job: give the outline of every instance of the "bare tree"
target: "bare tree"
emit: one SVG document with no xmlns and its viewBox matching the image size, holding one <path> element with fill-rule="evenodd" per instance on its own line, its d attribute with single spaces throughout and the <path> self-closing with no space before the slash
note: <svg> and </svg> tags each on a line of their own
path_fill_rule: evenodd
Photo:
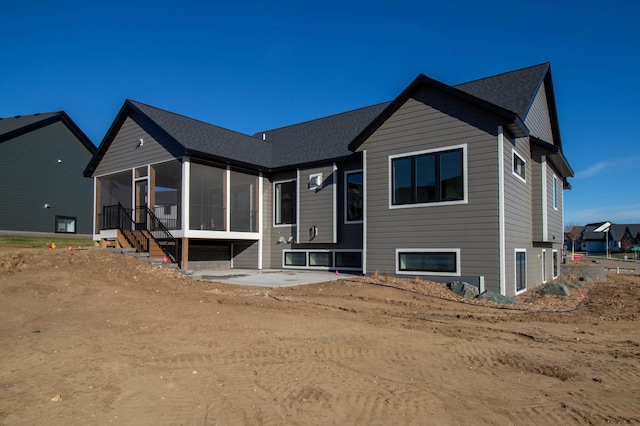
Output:
<svg viewBox="0 0 640 426">
<path fill-rule="evenodd" d="M 571 240 L 572 244 L 572 260 L 575 252 L 575 242 L 581 239 L 582 233 L 584 227 L 580 225 L 573 223 L 565 223 L 564 228 L 565 235 Z"/>
</svg>

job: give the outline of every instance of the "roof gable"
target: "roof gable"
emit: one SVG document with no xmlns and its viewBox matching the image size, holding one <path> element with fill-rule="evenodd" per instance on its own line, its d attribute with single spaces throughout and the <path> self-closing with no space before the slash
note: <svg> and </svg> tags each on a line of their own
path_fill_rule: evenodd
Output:
<svg viewBox="0 0 640 426">
<path fill-rule="evenodd" d="M 501 106 L 489 102 L 483 99 L 451 86 L 428 77 L 423 74 L 419 74 L 414 81 L 374 119 L 349 145 L 349 149 L 354 151 L 403 105 L 407 100 L 421 88 L 426 86 L 431 87 L 500 116 L 505 122 L 506 127 L 517 137 L 523 137 L 528 135 L 528 131 L 520 118 L 516 113 Z"/>
<path fill-rule="evenodd" d="M 62 122 L 91 154 L 95 153 L 97 148 L 91 141 L 64 111 L 57 111 L 59 112 L 41 113 L 24 116 L 18 116 L 10 118 L 0 118 L 0 143 L 4 142 L 30 132 L 49 125 L 58 121 Z"/>
</svg>

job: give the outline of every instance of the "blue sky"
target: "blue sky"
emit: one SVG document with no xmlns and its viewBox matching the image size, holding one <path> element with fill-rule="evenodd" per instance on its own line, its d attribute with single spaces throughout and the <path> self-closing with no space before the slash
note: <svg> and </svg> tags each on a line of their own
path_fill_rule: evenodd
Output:
<svg viewBox="0 0 640 426">
<path fill-rule="evenodd" d="M 248 134 L 391 100 L 420 73 L 451 85 L 545 62 L 551 63 L 564 152 L 575 173 L 570 191 L 565 191 L 565 222 L 579 224 L 608 220 L 617 223 L 640 223 L 640 136 L 631 128 L 640 114 L 640 79 L 637 75 L 640 65 L 640 3 L 616 0 L 604 2 L 562 0 L 529 2 L 464 0 L 438 4 L 421 0 L 394 0 L 299 2 L 130 1 L 90 2 L 36 0 L 28 2 L 9 2 L 0 7 L 0 38 L 4 40 L 0 66 L 0 117 L 65 110 L 94 143 L 99 144 L 126 98 L 129 98 Z"/>
</svg>

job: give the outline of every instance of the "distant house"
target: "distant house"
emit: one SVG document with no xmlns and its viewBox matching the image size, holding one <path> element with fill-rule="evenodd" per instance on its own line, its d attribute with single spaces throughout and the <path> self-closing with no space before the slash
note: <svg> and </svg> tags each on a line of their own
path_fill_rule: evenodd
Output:
<svg viewBox="0 0 640 426">
<path fill-rule="evenodd" d="M 565 245 L 568 250 L 571 250 L 572 241 L 572 237 L 575 241 L 575 249 L 592 254 L 602 254 L 608 252 L 615 253 L 628 251 L 632 247 L 640 243 L 640 224 L 612 224 L 607 228 L 602 229 L 604 225 L 610 222 L 598 222 L 580 226 L 574 226 L 569 232 L 565 233 Z"/>
<path fill-rule="evenodd" d="M 143 249 L 157 243 L 184 268 L 289 268 L 352 271 L 367 274 L 380 273 L 442 281 L 461 280 L 511 297 L 559 276 L 563 234 L 563 189 L 570 189 L 567 179 L 574 175 L 562 151 L 550 65 L 546 63 L 451 87 L 421 74 L 392 101 L 252 135 L 238 133 L 131 100 L 125 102 L 84 173 L 94 179 L 95 201 L 94 240 L 113 240 Z"/>
<path fill-rule="evenodd" d="M 91 234 L 93 229 L 92 217 L 93 193 L 92 181 L 83 176 L 83 171 L 95 152 L 96 147 L 69 117 L 64 111 L 0 119 L 0 208 L 0 231 L 50 233 Z"/>
</svg>

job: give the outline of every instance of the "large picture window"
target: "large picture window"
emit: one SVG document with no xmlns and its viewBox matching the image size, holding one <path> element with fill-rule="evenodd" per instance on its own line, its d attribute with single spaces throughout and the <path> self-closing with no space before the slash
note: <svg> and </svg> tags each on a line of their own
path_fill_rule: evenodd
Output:
<svg viewBox="0 0 640 426">
<path fill-rule="evenodd" d="M 444 151 L 419 153 L 415 155 L 391 158 L 391 205 L 404 205 L 458 201 L 465 200 L 464 175 L 464 148 L 458 148 Z"/>
<path fill-rule="evenodd" d="M 363 175 L 362 171 L 350 171 L 345 173 L 345 223 L 355 222 L 359 222 L 363 220 Z"/>
<path fill-rule="evenodd" d="M 396 249 L 396 272 L 399 274 L 415 274 L 446 275 L 451 276 L 456 275 L 460 275 L 460 253 L 459 249 Z"/>
<path fill-rule="evenodd" d="M 296 195 L 297 187 L 295 179 L 290 181 L 278 182 L 274 183 L 274 224 L 279 225 L 296 224 Z"/>
</svg>

